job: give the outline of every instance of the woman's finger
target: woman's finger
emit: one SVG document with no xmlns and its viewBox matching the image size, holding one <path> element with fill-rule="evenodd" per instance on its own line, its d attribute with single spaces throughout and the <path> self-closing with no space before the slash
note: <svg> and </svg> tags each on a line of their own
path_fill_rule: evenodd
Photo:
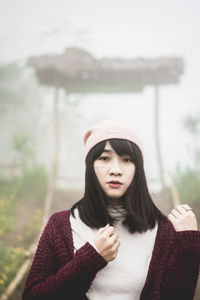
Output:
<svg viewBox="0 0 200 300">
<path fill-rule="evenodd" d="M 98 235 L 104 232 L 109 226 L 109 224 L 106 225 L 106 226 L 99 229 L 97 233 L 97 235 Z"/>
<path fill-rule="evenodd" d="M 188 204 L 184 204 L 181 206 L 185 208 L 184 209 L 188 210 L 192 210 L 192 209 Z"/>
<path fill-rule="evenodd" d="M 194 215 L 194 214 L 191 207 L 189 205 L 185 204 L 181 206 L 183 206 L 183 207 L 186 211 L 186 212 Z"/>
<path fill-rule="evenodd" d="M 120 234 L 116 233 L 112 235 L 110 239 L 111 242 L 114 243 L 118 240 L 119 236 L 119 235 Z"/>
<path fill-rule="evenodd" d="M 174 209 L 169 213 L 172 215 L 176 218 L 179 218 L 181 213 L 177 210 L 175 209 Z"/>
<path fill-rule="evenodd" d="M 103 233 L 107 239 L 109 237 L 113 234 L 114 230 L 114 227 L 113 226 L 109 226 L 103 231 Z"/>
<path fill-rule="evenodd" d="M 175 217 L 170 213 L 168 216 L 168 218 L 172 223 L 176 221 L 176 217 Z"/>
<path fill-rule="evenodd" d="M 190 205 L 185 204 L 181 205 L 177 205 L 175 208 L 176 210 L 183 214 L 184 214 L 188 211 L 193 209 L 189 206 Z"/>
<path fill-rule="evenodd" d="M 115 251 L 119 248 L 120 244 L 120 241 L 118 239 L 115 244 L 113 246 L 114 251 Z"/>
<path fill-rule="evenodd" d="M 183 208 L 178 207 L 178 210 L 176 206 L 176 209 L 173 209 L 168 216 L 169 221 L 170 220 L 174 227 L 176 231 L 194 230 L 198 230 L 198 227 L 196 218 L 194 214 L 191 210 L 185 211 L 186 210 L 182 207 Z"/>
</svg>

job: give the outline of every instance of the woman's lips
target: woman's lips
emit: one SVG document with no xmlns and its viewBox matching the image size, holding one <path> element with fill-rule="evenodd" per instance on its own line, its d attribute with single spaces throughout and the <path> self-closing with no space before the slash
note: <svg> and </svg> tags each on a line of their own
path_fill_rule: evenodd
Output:
<svg viewBox="0 0 200 300">
<path fill-rule="evenodd" d="M 113 188 L 118 188 L 123 184 L 121 182 L 117 181 L 112 181 L 108 182 L 108 185 Z"/>
</svg>

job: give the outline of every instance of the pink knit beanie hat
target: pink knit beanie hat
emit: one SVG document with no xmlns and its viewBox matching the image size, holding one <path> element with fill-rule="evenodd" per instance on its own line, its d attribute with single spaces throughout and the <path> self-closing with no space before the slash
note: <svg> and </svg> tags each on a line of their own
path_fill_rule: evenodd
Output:
<svg viewBox="0 0 200 300">
<path fill-rule="evenodd" d="M 143 155 L 143 149 L 141 141 L 139 139 L 132 130 L 127 127 L 124 125 L 117 122 L 108 120 L 109 121 L 102 121 L 91 127 L 87 130 L 84 136 L 85 154 L 85 160 L 90 150 L 97 144 L 105 140 L 116 138 L 117 139 L 124 139 L 130 141 L 134 143 L 138 146 L 142 153 Z"/>
</svg>

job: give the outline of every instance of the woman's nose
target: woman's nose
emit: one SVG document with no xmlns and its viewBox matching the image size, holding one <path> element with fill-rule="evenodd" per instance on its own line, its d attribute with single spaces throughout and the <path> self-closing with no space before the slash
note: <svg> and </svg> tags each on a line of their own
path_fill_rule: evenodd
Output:
<svg viewBox="0 0 200 300">
<path fill-rule="evenodd" d="M 115 162 L 113 162 L 110 167 L 110 172 L 109 170 L 110 175 L 114 175 L 117 176 L 122 175 L 122 170 L 119 163 Z"/>
</svg>

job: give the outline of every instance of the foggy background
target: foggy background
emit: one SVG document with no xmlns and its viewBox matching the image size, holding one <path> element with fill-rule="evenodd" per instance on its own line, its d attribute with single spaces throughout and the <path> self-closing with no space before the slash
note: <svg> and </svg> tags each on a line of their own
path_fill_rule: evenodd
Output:
<svg viewBox="0 0 200 300">
<path fill-rule="evenodd" d="M 178 56 L 184 58 L 184 73 L 180 78 L 180 85 L 174 85 L 160 86 L 160 137 L 164 168 L 167 172 L 173 170 L 177 162 L 184 164 L 190 160 L 188 152 L 190 142 L 182 124 L 184 117 L 190 114 L 197 114 L 200 108 L 199 95 L 199 80 L 200 50 L 199 33 L 200 23 L 199 12 L 200 6 L 199 1 L 109 1 L 58 1 L 0 1 L 0 59 L 2 63 L 17 61 L 23 64 L 29 56 L 47 54 L 62 54 L 67 47 L 80 47 L 88 51 L 97 58 L 108 57 L 133 58 L 154 58 L 162 56 Z M 82 161 L 82 136 L 85 129 L 90 125 L 102 119 L 113 119 L 125 122 L 133 128 L 143 141 L 145 154 L 145 162 L 148 178 L 156 180 L 158 176 L 154 138 L 154 89 L 150 86 L 144 89 L 142 93 L 122 94 L 111 94 L 61 95 L 59 107 L 62 118 L 62 141 L 60 163 L 60 173 L 69 176 L 85 173 Z M 33 91 L 27 91 L 33 99 L 33 108 L 28 107 L 28 114 L 29 122 L 33 117 L 31 128 L 36 125 L 34 118 L 37 118 L 37 158 L 48 166 L 52 159 L 53 152 L 52 119 L 53 90 L 40 87 L 39 96 L 33 96 Z M 2 124 L 1 137 L 4 146 L 0 153 L 4 161 L 8 159 L 9 140 L 5 130 L 11 133 L 17 131 L 26 114 L 26 109 L 21 113 L 20 120 L 16 122 L 19 106 L 23 111 L 23 106 L 19 103 L 11 120 L 4 120 Z M 66 96 L 70 103 L 79 102 L 74 106 L 67 103 Z M 29 71 L 30 77 L 34 78 L 34 71 Z M 39 110 L 34 114 L 33 109 Z"/>
<path fill-rule="evenodd" d="M 196 0 L 170 0 L 166 1 L 152 0 L 70 0 L 37 0 L 33 1 L 17 0 L 0 0 L 0 293 L 0 299 L 20 300 L 28 268 L 12 291 L 8 289 L 10 283 L 27 257 L 32 257 L 34 253 L 34 243 L 41 229 L 46 223 L 49 215 L 56 211 L 68 208 L 82 196 L 84 184 L 84 158 L 83 135 L 87 128 L 99 121 L 109 119 L 127 123 L 143 141 L 145 170 L 151 193 L 156 194 L 160 206 L 166 214 L 176 203 L 187 203 L 192 206 L 200 223 L 200 87 L 199 79 L 200 59 L 200 2 Z M 160 85 L 159 90 L 159 124 L 158 128 L 164 176 L 166 181 L 166 186 L 162 186 L 160 177 L 158 157 L 156 149 L 155 112 L 155 88 L 151 85 L 145 86 L 142 91 L 115 93 L 100 92 L 70 93 L 67 86 L 59 89 L 57 93 L 60 143 L 57 149 L 55 130 L 55 107 L 56 87 L 41 84 L 34 67 L 29 64 L 30 58 L 45 55 L 62 55 L 68 47 L 81 49 L 88 52 L 96 59 L 108 58 L 129 59 L 157 59 L 161 57 L 177 57 L 183 59 L 184 67 L 178 84 Z M 6 292 L 6 299 L 1 296 Z"/>
</svg>

